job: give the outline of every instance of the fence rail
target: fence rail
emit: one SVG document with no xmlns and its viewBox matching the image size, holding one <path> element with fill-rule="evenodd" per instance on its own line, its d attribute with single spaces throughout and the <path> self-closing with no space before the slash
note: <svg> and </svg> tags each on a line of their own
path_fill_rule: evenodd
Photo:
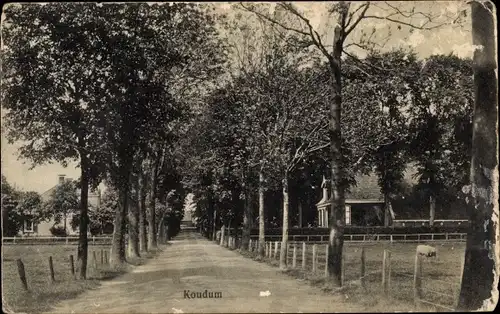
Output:
<svg viewBox="0 0 500 314">
<path fill-rule="evenodd" d="M 422 256 L 417 250 L 410 253 L 406 251 L 401 252 L 385 248 L 381 251 L 371 249 L 372 245 L 365 245 L 355 245 L 353 251 L 342 254 L 342 271 L 341 278 L 342 286 L 360 286 L 371 291 L 381 291 L 385 297 L 393 297 L 420 305 L 433 306 L 436 310 L 441 309 L 453 311 L 456 305 L 462 270 L 457 276 L 445 271 L 441 271 L 443 266 L 448 269 L 453 266 L 448 256 L 442 260 L 437 257 L 429 258 Z M 288 241 L 284 251 L 286 268 L 299 270 L 316 276 L 328 277 L 328 245 L 324 243 L 297 241 Z M 275 265 L 280 259 L 282 242 L 278 240 L 271 241 L 266 238 L 264 245 L 265 251 L 264 255 L 265 259 Z M 230 249 L 240 249 L 238 237 L 228 236 L 228 241 L 223 241 L 222 245 Z M 255 256 L 258 255 L 259 241 L 251 238 L 247 250 Z M 419 234 L 414 236 L 419 240 L 442 241 L 434 234 Z M 459 239 L 463 239 L 466 234 L 453 234 Z M 384 235 L 379 235 L 375 239 L 381 242 Z M 445 240 L 456 240 L 449 237 L 445 235 Z M 446 280 L 437 277 L 450 278 Z M 416 241 L 407 239 L 407 242 Z M 415 261 L 411 261 L 414 255 Z M 461 266 L 463 270 L 463 260 Z"/>
<path fill-rule="evenodd" d="M 459 241 L 461 242 L 466 240 L 466 233 L 421 233 L 419 234 L 349 234 L 344 235 L 344 241 L 355 242 L 376 242 L 380 241 L 401 242 L 433 242 L 452 241 L 454 242 Z M 289 241 L 294 242 L 323 243 L 328 241 L 329 235 L 289 235 Z M 281 235 L 266 235 L 266 241 L 281 241 Z M 251 235 L 252 240 L 258 239 L 258 235 Z"/>
<path fill-rule="evenodd" d="M 65 244 L 72 245 L 78 243 L 78 236 L 59 237 L 53 236 L 23 236 L 19 237 L 2 237 L 2 243 L 5 244 Z M 88 237 L 88 244 L 96 245 L 111 244 L 112 237 L 108 236 L 92 236 Z"/>
</svg>

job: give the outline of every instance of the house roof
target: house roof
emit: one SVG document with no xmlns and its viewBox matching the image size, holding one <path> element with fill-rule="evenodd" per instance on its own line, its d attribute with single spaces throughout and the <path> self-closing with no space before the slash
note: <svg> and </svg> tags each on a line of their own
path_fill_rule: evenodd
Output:
<svg viewBox="0 0 500 314">
<path fill-rule="evenodd" d="M 55 186 L 51 188 L 45 192 L 41 194 L 42 201 L 46 202 L 49 201 L 54 191 L 56 190 L 57 186 L 56 184 Z"/>
<path fill-rule="evenodd" d="M 346 194 L 345 197 L 347 199 L 368 199 L 383 200 L 383 196 L 380 190 L 378 183 L 378 179 L 375 173 L 372 173 L 368 175 L 360 175 L 356 176 L 356 185 L 353 185 Z"/>
<path fill-rule="evenodd" d="M 46 202 L 49 201 L 52 196 L 53 193 L 56 189 L 59 184 L 59 183 L 41 194 L 42 201 Z M 88 195 L 89 198 L 94 197 L 98 197 L 100 193 L 99 189 L 96 190 L 98 191 L 89 190 Z M 70 181 L 73 179 L 69 178 L 65 178 L 65 181 Z"/>
<path fill-rule="evenodd" d="M 378 184 L 378 178 L 375 172 L 372 172 L 367 175 L 362 175 L 360 174 L 356 176 L 356 184 L 350 187 L 349 191 L 346 191 L 345 197 L 345 201 L 347 204 L 374 203 L 384 203 L 384 197 Z M 404 176 L 403 180 L 411 185 L 416 184 L 417 180 L 413 177 L 417 170 L 413 164 L 408 164 L 404 172 Z M 327 204 L 330 204 L 330 196 L 327 200 L 325 197 L 316 205 L 322 207 Z"/>
</svg>

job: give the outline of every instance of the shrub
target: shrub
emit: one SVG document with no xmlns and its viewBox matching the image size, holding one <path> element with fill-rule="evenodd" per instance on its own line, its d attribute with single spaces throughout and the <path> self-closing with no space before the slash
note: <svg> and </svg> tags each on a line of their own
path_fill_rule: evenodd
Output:
<svg viewBox="0 0 500 314">
<path fill-rule="evenodd" d="M 67 236 L 67 232 L 65 228 L 60 226 L 52 226 L 49 230 L 53 236 L 65 237 Z"/>
</svg>

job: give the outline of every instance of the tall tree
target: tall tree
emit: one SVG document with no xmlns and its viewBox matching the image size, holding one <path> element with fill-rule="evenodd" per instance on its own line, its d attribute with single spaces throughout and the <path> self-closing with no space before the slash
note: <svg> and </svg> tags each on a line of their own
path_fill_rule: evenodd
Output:
<svg viewBox="0 0 500 314">
<path fill-rule="evenodd" d="M 473 46 L 475 46 L 473 63 L 474 75 L 474 86 L 475 98 L 473 124 L 472 155 L 470 174 L 470 185 L 464 187 L 467 197 L 467 210 L 469 217 L 469 229 L 467 236 L 464 267 L 458 309 L 463 310 L 492 310 L 498 301 L 498 245 L 497 241 L 499 229 L 498 219 L 498 87 L 496 51 L 497 47 L 495 32 L 496 26 L 494 3 L 487 1 L 471 1 Z"/>
<path fill-rule="evenodd" d="M 332 198 L 329 222 L 330 231 L 328 269 L 330 275 L 336 285 L 341 286 L 341 262 L 342 258 L 345 202 L 344 197 L 346 187 L 342 165 L 343 160 L 342 147 L 341 117 L 342 105 L 342 56 L 345 55 L 365 65 L 366 64 L 349 52 L 347 48 L 354 47 L 371 50 L 378 47 L 381 40 L 380 36 L 373 36 L 376 31 L 375 27 L 371 34 L 363 31 L 357 32 L 358 36 L 354 36 L 353 31 L 360 29 L 360 22 L 370 20 L 377 20 L 394 24 L 400 29 L 407 28 L 425 30 L 436 28 L 457 21 L 440 13 L 422 12 L 406 5 L 386 2 L 381 6 L 368 2 L 354 3 L 342 1 L 334 4 L 325 4 L 324 12 L 328 12 L 327 18 L 334 18 L 332 52 L 328 50 L 324 39 L 304 12 L 293 3 L 283 3 L 271 4 L 267 10 L 260 10 L 252 4 L 240 4 L 244 9 L 255 13 L 264 20 L 285 31 L 294 32 L 303 36 L 302 46 L 306 47 L 313 46 L 317 48 L 323 57 L 327 59 L 330 71 L 330 83 L 332 88 L 331 100 L 328 105 L 330 113 L 329 118 L 330 157 L 331 167 L 331 192 Z M 285 15 L 295 17 L 295 21 L 290 23 L 281 19 L 271 12 L 280 10 L 281 16 Z M 417 17 L 420 13 L 423 17 L 420 24 L 412 23 L 412 18 Z"/>
<path fill-rule="evenodd" d="M 470 60 L 464 60 L 452 55 L 435 55 L 426 59 L 422 64 L 417 83 L 412 86 L 414 102 L 407 112 L 409 133 L 409 154 L 415 163 L 417 170 L 418 183 L 417 188 L 426 196 L 429 207 L 429 218 L 431 226 L 436 215 L 437 205 L 443 202 L 443 197 L 450 188 L 465 184 L 460 173 L 465 172 L 468 165 L 467 159 L 470 159 L 470 152 L 465 148 L 470 147 L 470 140 L 467 140 L 467 132 L 460 132 L 460 128 L 468 129 L 473 108 L 472 68 Z"/>
<path fill-rule="evenodd" d="M 87 256 L 88 206 L 88 190 L 90 184 L 97 185 L 104 168 L 105 152 L 102 148 L 103 121 L 105 117 L 101 102 L 96 98 L 105 70 L 99 63 L 99 51 L 93 37 L 83 35 L 91 32 L 94 28 L 92 20 L 94 6 L 65 3 L 52 3 L 41 6 L 37 4 L 17 4 L 6 7 L 2 30 L 2 35 L 4 40 L 2 94 L 2 105 L 7 111 L 5 122 L 8 129 L 7 136 L 10 142 L 21 142 L 20 156 L 32 161 L 33 166 L 48 162 L 59 162 L 64 165 L 71 160 L 78 161 L 81 172 L 80 193 L 80 219 L 78 253 L 77 257 L 80 278 L 86 279 Z"/>
<path fill-rule="evenodd" d="M 107 86 L 107 94 L 103 95 L 107 102 L 114 105 L 109 107 L 109 117 L 106 130 L 108 147 L 112 154 L 109 163 L 110 173 L 114 183 L 120 190 L 121 205 L 115 216 L 115 228 L 111 260 L 118 264 L 125 262 L 124 241 L 125 216 L 130 188 L 130 178 L 132 165 L 139 155 L 146 153 L 149 160 L 148 165 L 153 170 L 151 176 L 145 178 L 153 180 L 150 189 L 149 226 L 150 248 L 154 248 L 156 239 L 154 205 L 157 195 L 155 184 L 158 180 L 157 173 L 166 148 L 165 138 L 171 131 L 173 126 L 168 124 L 179 116 L 178 104 L 172 95 L 170 84 L 175 71 L 185 70 L 192 74 L 192 68 L 210 71 L 210 67 L 217 65 L 219 58 L 213 56 L 217 51 L 216 33 L 205 9 L 199 5 L 177 3 L 169 6 L 141 4 L 113 5 L 104 4 L 96 14 L 102 31 L 95 31 L 103 46 L 100 50 L 103 56 L 101 62 L 108 66 L 110 80 Z M 210 58 L 205 58 L 206 54 L 196 54 L 202 50 L 210 53 Z M 142 23 L 147 16 L 148 23 Z"/>
<path fill-rule="evenodd" d="M 252 156 L 253 160 L 246 159 L 248 162 L 242 176 L 245 198 L 243 224 L 242 249 L 247 249 L 250 237 L 250 230 L 252 226 L 252 191 L 254 186 L 258 187 L 259 210 L 258 214 L 259 226 L 259 242 L 258 253 L 263 258 L 265 247 L 265 191 L 270 180 L 266 180 L 266 176 L 271 176 L 272 165 L 270 160 L 274 151 L 273 144 L 268 135 L 270 128 L 266 127 L 267 122 L 277 125 L 278 121 L 274 121 L 262 112 L 256 113 L 263 108 L 261 103 L 268 101 L 269 95 L 264 95 L 261 91 L 265 86 L 253 80 L 259 78 L 254 73 L 264 74 L 276 66 L 276 60 L 280 58 L 287 58 L 289 63 L 304 63 L 302 54 L 297 54 L 297 45 L 290 44 L 298 39 L 293 34 L 284 40 L 280 33 L 259 19 L 254 14 L 238 10 L 233 18 L 235 22 L 227 26 L 228 40 L 235 56 L 233 80 L 243 82 L 246 87 L 240 86 L 244 92 L 240 94 L 242 102 L 248 104 L 256 104 L 246 106 L 242 118 L 242 131 L 247 137 L 246 143 L 247 151 L 251 152 L 247 157 Z M 251 172 L 256 173 L 258 177 L 252 182 L 248 179 L 252 176 Z"/>
</svg>

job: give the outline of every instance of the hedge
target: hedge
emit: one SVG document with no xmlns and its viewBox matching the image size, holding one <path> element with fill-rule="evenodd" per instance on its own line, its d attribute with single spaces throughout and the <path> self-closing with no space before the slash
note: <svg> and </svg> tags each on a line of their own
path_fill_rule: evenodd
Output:
<svg viewBox="0 0 500 314">
<path fill-rule="evenodd" d="M 351 234 L 410 234 L 433 233 L 467 233 L 468 225 L 464 223 L 463 225 L 449 226 L 421 226 L 417 227 L 413 226 L 403 227 L 393 227 L 373 226 L 369 227 L 355 226 L 346 226 L 344 229 L 344 234 L 350 235 Z M 329 228 L 290 228 L 288 233 L 291 235 L 329 235 Z M 279 228 L 269 228 L 264 231 L 267 236 L 274 235 L 281 235 L 283 231 Z M 235 229 L 231 229 L 231 235 L 235 235 L 235 231 L 238 236 L 242 236 L 242 228 Z M 259 234 L 259 229 L 251 229 L 251 235 L 254 236 Z"/>
</svg>

